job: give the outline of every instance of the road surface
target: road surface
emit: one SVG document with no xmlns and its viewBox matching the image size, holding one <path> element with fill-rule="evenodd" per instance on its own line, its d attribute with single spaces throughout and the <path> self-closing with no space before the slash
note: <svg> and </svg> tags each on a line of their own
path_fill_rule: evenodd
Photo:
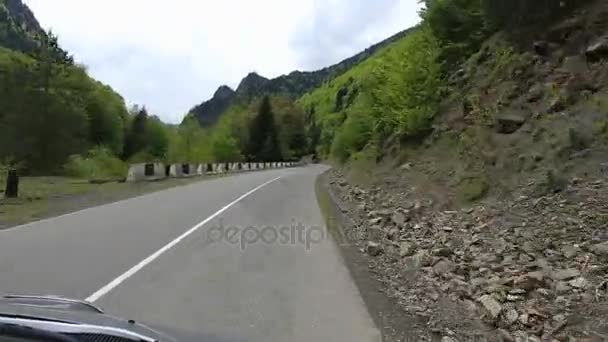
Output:
<svg viewBox="0 0 608 342">
<path fill-rule="evenodd" d="M 206 336 L 212 341 L 379 341 L 379 335 L 349 274 L 341 259 L 338 249 L 327 236 L 314 191 L 314 180 L 325 168 L 321 166 L 254 172 L 205 181 L 86 210 L 0 232 L 0 293 L 49 294 L 91 300 L 111 314 L 133 319 L 188 336 Z"/>
</svg>

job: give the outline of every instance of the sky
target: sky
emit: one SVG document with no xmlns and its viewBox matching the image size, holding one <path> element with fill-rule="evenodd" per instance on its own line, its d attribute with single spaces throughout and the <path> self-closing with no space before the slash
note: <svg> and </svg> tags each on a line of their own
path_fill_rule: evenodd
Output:
<svg viewBox="0 0 608 342">
<path fill-rule="evenodd" d="M 34 13 L 43 27 L 57 33 L 61 46 L 74 55 L 77 62 L 86 65 L 91 76 L 111 86 L 124 97 L 128 104 L 145 105 L 151 113 L 158 115 L 166 122 L 178 123 L 190 108 L 210 98 L 218 87 L 225 84 L 235 89 L 243 77 L 252 72 L 271 78 L 297 70 L 309 71 L 319 69 L 339 62 L 388 37 L 418 23 L 417 0 L 172 0 L 24 0 Z"/>
</svg>

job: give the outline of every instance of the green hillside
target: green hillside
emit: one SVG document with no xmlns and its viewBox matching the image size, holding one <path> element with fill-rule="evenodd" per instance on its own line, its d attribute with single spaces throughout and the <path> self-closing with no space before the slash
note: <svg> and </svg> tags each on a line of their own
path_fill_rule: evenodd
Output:
<svg viewBox="0 0 608 342">
<path fill-rule="evenodd" d="M 369 144 L 378 144 L 395 133 L 402 137 L 415 136 L 425 132 L 429 127 L 438 105 L 441 82 L 440 65 L 437 61 L 440 46 L 427 28 L 422 27 L 415 32 L 383 49 L 364 62 L 298 100 L 299 104 L 309 113 L 313 115 L 316 124 L 320 130 L 320 136 L 317 147 L 320 154 L 325 157 L 333 156 L 343 161 Z"/>
</svg>

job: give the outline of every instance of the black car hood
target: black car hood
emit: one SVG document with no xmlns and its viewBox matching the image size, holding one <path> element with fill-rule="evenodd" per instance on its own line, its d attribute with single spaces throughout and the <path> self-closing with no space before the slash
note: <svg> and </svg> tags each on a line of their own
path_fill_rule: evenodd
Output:
<svg viewBox="0 0 608 342">
<path fill-rule="evenodd" d="M 159 341 L 167 341 L 176 342 L 178 341 L 145 325 L 124 319 L 118 318 L 105 314 L 98 308 L 86 302 L 55 297 L 10 296 L 0 297 L 0 316 L 6 317 L 25 318 L 75 324 L 81 324 L 103 326 L 126 330 L 152 338 Z"/>
</svg>

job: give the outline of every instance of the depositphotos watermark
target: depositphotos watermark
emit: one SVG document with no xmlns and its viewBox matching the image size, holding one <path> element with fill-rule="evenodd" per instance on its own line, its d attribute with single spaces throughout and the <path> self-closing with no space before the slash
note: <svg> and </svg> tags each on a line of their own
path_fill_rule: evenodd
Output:
<svg viewBox="0 0 608 342">
<path fill-rule="evenodd" d="M 306 251 L 310 251 L 314 245 L 318 244 L 326 240 L 329 236 L 327 230 L 321 226 L 307 226 L 300 223 L 293 223 L 289 225 L 279 226 L 273 226 L 269 225 L 263 226 L 226 226 L 221 219 L 218 225 L 214 226 L 206 231 L 206 242 L 211 243 L 226 243 L 238 246 L 242 250 L 246 250 L 249 246 L 257 244 L 265 244 L 269 245 L 274 244 L 289 246 L 303 246 Z"/>
</svg>

